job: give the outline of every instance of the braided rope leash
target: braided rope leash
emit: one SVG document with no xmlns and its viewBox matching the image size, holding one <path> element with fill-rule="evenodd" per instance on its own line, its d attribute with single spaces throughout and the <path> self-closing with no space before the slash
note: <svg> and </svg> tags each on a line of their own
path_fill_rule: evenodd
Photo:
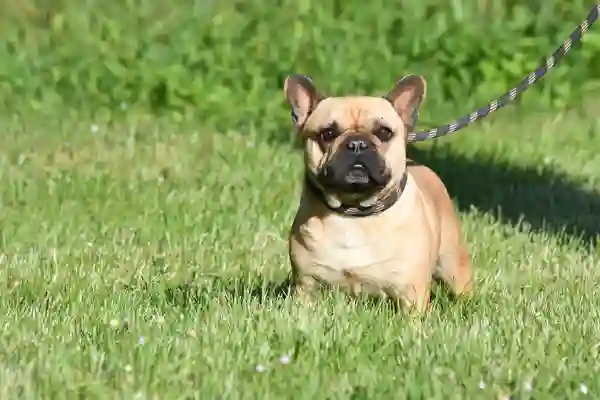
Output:
<svg viewBox="0 0 600 400">
<path fill-rule="evenodd" d="M 457 131 L 477 121 L 481 120 L 514 100 L 542 78 L 548 71 L 556 66 L 570 51 L 573 45 L 579 43 L 583 37 L 597 20 L 600 13 L 600 4 L 595 4 L 584 21 L 571 33 L 570 37 L 565 40 L 563 44 L 534 71 L 524 78 L 519 85 L 514 87 L 505 93 L 500 97 L 492 101 L 487 105 L 478 109 L 471 113 L 457 119 L 452 123 L 444 125 L 428 130 L 417 132 L 412 132 L 408 134 L 408 142 L 417 142 L 437 138 Z"/>
</svg>

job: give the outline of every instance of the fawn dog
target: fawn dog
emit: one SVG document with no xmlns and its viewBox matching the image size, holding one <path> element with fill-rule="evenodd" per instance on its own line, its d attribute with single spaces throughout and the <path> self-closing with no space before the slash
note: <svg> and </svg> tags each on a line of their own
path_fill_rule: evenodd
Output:
<svg viewBox="0 0 600 400">
<path fill-rule="evenodd" d="M 284 89 L 287 101 L 291 107 L 293 123 L 303 145 L 305 170 L 301 200 L 290 232 L 289 249 L 295 294 L 308 297 L 319 284 L 334 285 L 353 294 L 366 293 L 391 297 L 408 309 L 425 310 L 430 302 L 430 284 L 434 278 L 444 280 L 456 295 L 470 295 L 472 291 L 472 270 L 457 213 L 442 181 L 432 170 L 407 159 L 407 131 L 412 128 L 416 114 L 426 94 L 426 81 L 422 76 L 408 75 L 398 81 L 393 89 L 384 97 L 362 96 L 325 97 L 307 76 L 293 75 L 286 79 Z"/>
</svg>

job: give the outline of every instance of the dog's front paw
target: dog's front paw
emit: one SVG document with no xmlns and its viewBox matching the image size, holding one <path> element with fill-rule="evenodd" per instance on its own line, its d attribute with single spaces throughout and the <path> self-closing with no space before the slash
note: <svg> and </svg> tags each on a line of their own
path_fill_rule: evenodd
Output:
<svg viewBox="0 0 600 400">
<path fill-rule="evenodd" d="M 315 295 L 317 283 L 313 278 L 307 277 L 303 277 L 296 280 L 293 290 L 294 298 L 298 301 L 302 303 L 315 303 Z"/>
</svg>

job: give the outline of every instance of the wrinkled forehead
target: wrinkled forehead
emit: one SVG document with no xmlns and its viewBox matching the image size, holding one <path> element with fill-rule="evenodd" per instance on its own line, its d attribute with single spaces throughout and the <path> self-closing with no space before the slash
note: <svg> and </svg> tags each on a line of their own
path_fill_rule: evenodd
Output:
<svg viewBox="0 0 600 400">
<path fill-rule="evenodd" d="M 363 127 L 369 127 L 375 124 L 383 124 L 392 129 L 403 126 L 403 122 L 389 101 L 379 97 L 357 96 L 355 97 L 329 97 L 320 102 L 306 123 L 306 128 L 311 129 L 317 129 L 335 122 L 343 129 L 347 129 Z"/>
</svg>

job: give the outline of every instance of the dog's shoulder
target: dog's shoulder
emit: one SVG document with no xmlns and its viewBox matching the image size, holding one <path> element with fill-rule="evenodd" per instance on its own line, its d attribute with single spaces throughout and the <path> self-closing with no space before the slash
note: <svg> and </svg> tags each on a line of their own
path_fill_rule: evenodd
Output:
<svg viewBox="0 0 600 400">
<path fill-rule="evenodd" d="M 407 160 L 407 171 L 414 179 L 421 190 L 427 192 L 430 196 L 445 195 L 447 192 L 446 187 L 441 179 L 435 171 L 425 165 L 412 160 Z"/>
</svg>

